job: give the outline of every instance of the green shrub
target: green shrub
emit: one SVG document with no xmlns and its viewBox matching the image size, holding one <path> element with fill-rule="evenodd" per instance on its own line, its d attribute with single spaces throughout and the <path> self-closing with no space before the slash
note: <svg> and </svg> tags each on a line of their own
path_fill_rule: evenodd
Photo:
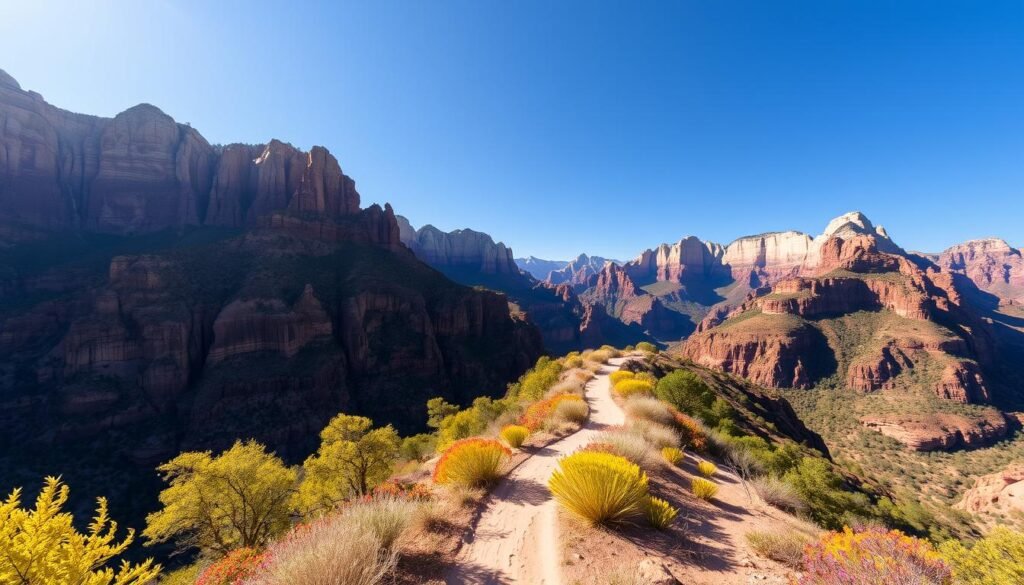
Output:
<svg viewBox="0 0 1024 585">
<path fill-rule="evenodd" d="M 671 465 L 677 466 L 684 460 L 685 456 L 684 452 L 681 449 L 673 447 L 664 447 L 661 451 L 662 456 L 665 461 Z"/>
<path fill-rule="evenodd" d="M 655 528 L 659 530 L 664 530 L 672 523 L 678 514 L 678 510 L 662 499 L 654 497 L 649 497 L 647 502 L 646 515 L 648 522 Z"/>
<path fill-rule="evenodd" d="M 433 475 L 434 482 L 440 484 L 455 484 L 470 487 L 488 486 L 500 477 L 502 465 L 510 454 L 509 450 L 496 440 L 471 438 L 459 441 L 448 447 L 438 462 Z"/>
<path fill-rule="evenodd" d="M 559 468 L 552 474 L 548 485 L 555 499 L 565 508 L 585 521 L 592 524 L 620 522 L 644 514 L 648 496 L 648 477 L 639 467 L 622 457 L 606 453 L 581 451 L 563 458 L 559 463 Z"/>
<path fill-rule="evenodd" d="M 689 414 L 699 416 L 705 411 L 709 410 L 714 402 L 715 397 L 713 392 L 704 380 L 692 372 L 685 370 L 677 370 L 668 374 L 659 380 L 655 389 L 655 395 L 680 411 Z"/>
<path fill-rule="evenodd" d="M 697 466 L 697 469 L 700 474 L 707 478 L 711 478 L 716 474 L 718 470 L 717 466 L 713 463 L 709 461 L 700 461 Z"/>
<path fill-rule="evenodd" d="M 939 547 L 939 552 L 952 569 L 957 584 L 968 585 L 999 585 L 1013 583 L 1024 583 L 1024 533 L 1013 531 L 1005 527 L 996 527 L 985 537 L 977 541 L 969 548 L 954 540 L 948 541 Z"/>
<path fill-rule="evenodd" d="M 434 434 L 422 433 L 403 438 L 399 452 L 404 459 L 412 461 L 421 461 L 427 459 L 436 452 L 436 444 L 437 438 Z"/>
<path fill-rule="evenodd" d="M 691 486 L 691 490 L 694 496 L 703 500 L 709 501 L 718 493 L 718 486 L 712 482 L 703 478 L 696 477 L 692 479 Z"/>
<path fill-rule="evenodd" d="M 786 474 L 783 479 L 798 491 L 808 507 L 808 513 L 814 521 L 825 528 L 838 529 L 850 524 L 853 519 L 859 517 L 870 517 L 870 503 L 866 495 L 856 492 L 848 491 L 842 478 L 832 470 L 828 462 L 821 458 L 813 457 L 805 457 L 797 467 Z"/>
<path fill-rule="evenodd" d="M 658 353 L 658 348 L 653 344 L 649 342 L 644 341 L 636 344 L 636 350 L 641 351 L 647 353 Z"/>
<path fill-rule="evenodd" d="M 534 367 L 522 375 L 518 381 L 509 388 L 508 397 L 513 398 L 519 398 L 531 401 L 540 400 L 552 386 L 558 382 L 563 366 L 556 360 L 544 356 L 539 358 Z"/>
<path fill-rule="evenodd" d="M 530 430 L 526 427 L 521 425 L 506 425 L 500 432 L 501 437 L 511 448 L 519 448 L 530 434 Z"/>
</svg>

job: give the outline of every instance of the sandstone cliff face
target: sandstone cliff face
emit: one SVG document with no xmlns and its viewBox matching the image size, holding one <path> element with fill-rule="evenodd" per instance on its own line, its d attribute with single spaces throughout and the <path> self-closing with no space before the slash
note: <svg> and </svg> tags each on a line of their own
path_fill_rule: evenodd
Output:
<svg viewBox="0 0 1024 585">
<path fill-rule="evenodd" d="M 987 525 L 1000 525 L 1007 516 L 1016 516 L 1024 512 L 1024 463 L 1012 463 L 1003 470 L 977 478 L 974 486 L 965 492 L 961 501 L 957 502 L 954 507 L 981 516 Z"/>
<path fill-rule="evenodd" d="M 974 448 L 984 446 L 1006 436 L 1010 428 L 1004 416 L 997 411 L 991 411 L 984 415 L 976 417 L 956 414 L 890 415 L 877 415 L 862 417 L 861 422 L 866 428 L 877 431 L 902 443 L 910 449 L 918 451 L 952 450 L 959 448 Z"/>
<path fill-rule="evenodd" d="M 970 241 L 951 247 L 938 256 L 936 263 L 945 270 L 966 275 L 981 289 L 991 293 L 1004 300 L 1024 302 L 1024 251 L 1013 248 L 1004 240 L 992 238 L 988 239 Z"/>
<path fill-rule="evenodd" d="M 201 225 L 243 227 L 255 225 L 258 218 L 275 211 L 317 212 L 336 218 L 358 213 L 360 202 L 353 180 L 343 174 L 336 159 L 325 149 L 317 146 L 307 153 L 275 140 L 263 146 L 231 145 L 222 148 L 211 146 L 195 129 L 178 123 L 152 105 L 144 104 L 128 109 L 111 119 L 75 114 L 52 106 L 36 93 L 22 91 L 15 81 L 0 83 L 0 218 L 0 222 L 54 229 L 81 229 L 107 233 L 130 234 Z"/>
<path fill-rule="evenodd" d="M 402 218 L 402 241 L 418 258 L 443 271 L 464 272 L 483 275 L 519 275 L 520 271 L 513 258 L 511 249 L 499 242 L 495 243 L 488 234 L 467 229 L 444 232 L 429 224 L 415 231 L 406 219 Z"/>
</svg>

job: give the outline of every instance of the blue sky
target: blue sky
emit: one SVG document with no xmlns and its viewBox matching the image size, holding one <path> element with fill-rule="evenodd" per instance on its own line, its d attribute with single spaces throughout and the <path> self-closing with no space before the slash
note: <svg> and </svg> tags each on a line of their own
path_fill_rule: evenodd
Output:
<svg viewBox="0 0 1024 585">
<path fill-rule="evenodd" d="M 832 216 L 859 208 L 908 249 L 938 250 L 963 239 L 995 235 L 1024 246 L 1024 3 L 995 1 L 810 1 L 603 2 L 498 1 L 321 3 L 167 1 L 63 3 L 36 1 L 0 3 L 0 67 L 59 107 L 108 116 L 140 102 L 154 103 L 181 122 L 190 122 L 212 142 L 264 142 L 274 137 L 305 147 L 323 143 L 337 156 L 345 172 L 354 177 L 365 202 L 390 202 L 415 224 L 484 230 L 512 246 L 517 254 L 566 259 L 581 251 L 622 258 L 689 233 L 724 243 L 746 234 L 789 228 L 818 233 Z"/>
</svg>

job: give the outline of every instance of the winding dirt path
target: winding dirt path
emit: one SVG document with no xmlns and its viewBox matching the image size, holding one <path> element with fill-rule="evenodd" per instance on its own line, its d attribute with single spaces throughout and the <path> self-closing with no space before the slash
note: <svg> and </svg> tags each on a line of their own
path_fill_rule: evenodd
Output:
<svg viewBox="0 0 1024 585">
<path fill-rule="evenodd" d="M 545 447 L 537 449 L 502 480 L 487 499 L 486 507 L 459 553 L 456 565 L 446 577 L 447 585 L 496 585 L 501 584 L 562 585 L 561 548 L 558 532 L 557 507 L 548 490 L 547 483 L 560 458 L 572 453 L 590 443 L 598 433 L 610 426 L 623 425 L 626 416 L 611 398 L 609 375 L 630 358 L 615 358 L 603 367 L 587 385 L 585 397 L 590 407 L 590 419 L 579 431 Z"/>
</svg>

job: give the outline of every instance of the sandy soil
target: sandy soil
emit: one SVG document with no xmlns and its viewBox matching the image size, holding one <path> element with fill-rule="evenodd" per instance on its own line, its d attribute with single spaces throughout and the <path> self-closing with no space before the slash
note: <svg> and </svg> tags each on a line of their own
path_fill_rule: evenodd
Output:
<svg viewBox="0 0 1024 585">
<path fill-rule="evenodd" d="M 521 461 L 491 493 L 482 512 L 457 556 L 457 564 L 445 578 L 449 585 L 465 584 L 486 585 L 519 583 L 533 585 L 560 585 L 564 582 L 562 574 L 562 550 L 557 507 L 546 485 L 560 458 L 586 446 L 604 428 L 623 424 L 625 415 L 612 399 L 608 375 L 629 358 L 618 358 L 603 367 L 587 385 L 585 395 L 591 410 L 589 420 L 579 431 L 541 448 L 534 448 L 529 457 Z"/>
</svg>

